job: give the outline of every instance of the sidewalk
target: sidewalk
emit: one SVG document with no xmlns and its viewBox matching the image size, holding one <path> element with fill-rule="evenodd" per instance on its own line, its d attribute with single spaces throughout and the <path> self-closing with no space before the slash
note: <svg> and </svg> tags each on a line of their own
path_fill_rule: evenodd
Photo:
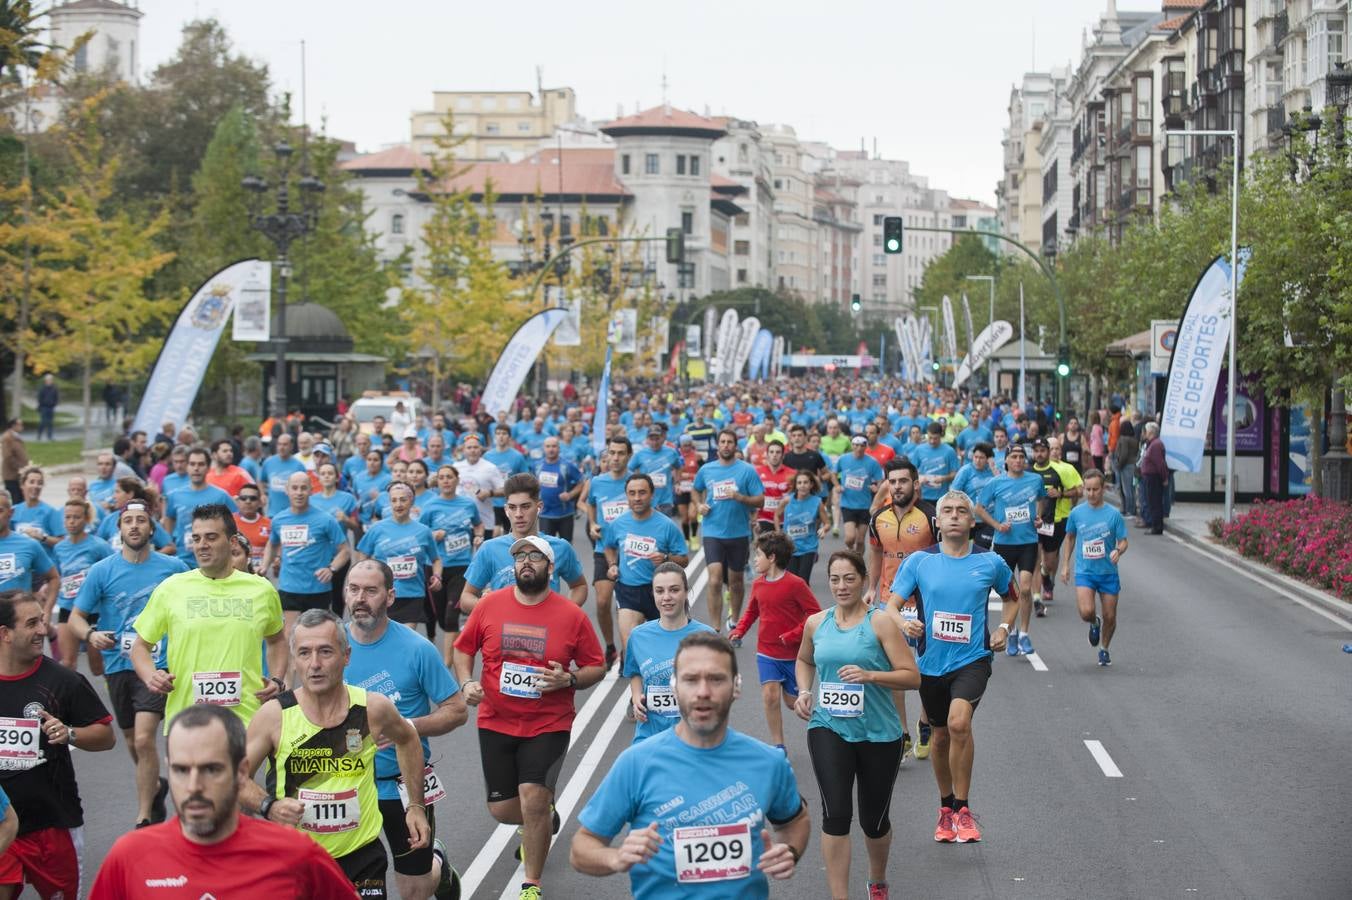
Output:
<svg viewBox="0 0 1352 900">
<path fill-rule="evenodd" d="M 1175 503 L 1165 523 L 1166 533 L 1189 545 L 1192 549 L 1222 564 L 1270 584 L 1274 591 L 1301 599 L 1352 624 L 1352 605 L 1327 592 L 1280 573 L 1255 560 L 1243 556 L 1212 538 L 1209 525 L 1210 521 L 1224 516 L 1224 504 L 1194 503 Z M 1234 515 L 1239 516 L 1251 508 L 1251 504 L 1235 504 Z M 1128 536 L 1135 542 L 1146 531 L 1132 527 Z M 1147 536 L 1139 540 L 1151 540 Z"/>
</svg>

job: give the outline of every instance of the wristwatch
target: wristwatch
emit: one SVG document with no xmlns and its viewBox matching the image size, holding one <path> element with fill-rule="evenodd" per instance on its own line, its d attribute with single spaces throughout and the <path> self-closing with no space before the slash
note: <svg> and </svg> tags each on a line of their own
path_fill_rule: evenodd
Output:
<svg viewBox="0 0 1352 900">
<path fill-rule="evenodd" d="M 577 678 L 575 673 L 570 672 L 570 681 L 569 688 L 577 688 Z"/>
<path fill-rule="evenodd" d="M 258 817 L 264 819 L 268 819 L 268 815 L 271 808 L 274 804 L 276 799 L 274 796 L 269 795 L 258 805 Z"/>
</svg>

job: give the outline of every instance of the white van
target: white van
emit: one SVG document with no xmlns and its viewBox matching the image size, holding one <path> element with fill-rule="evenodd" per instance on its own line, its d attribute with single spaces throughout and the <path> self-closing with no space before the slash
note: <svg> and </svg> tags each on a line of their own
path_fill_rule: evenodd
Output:
<svg viewBox="0 0 1352 900">
<path fill-rule="evenodd" d="M 388 392 L 366 391 L 352 405 L 348 414 L 355 418 L 360 432 L 369 434 L 373 432 L 372 422 L 377 415 L 385 419 L 384 433 L 392 434 L 397 442 L 402 439 L 402 435 L 396 434 L 390 422 L 397 402 L 402 402 L 411 422 L 416 426 L 421 422 L 420 400 L 408 392 L 398 391 Z"/>
</svg>

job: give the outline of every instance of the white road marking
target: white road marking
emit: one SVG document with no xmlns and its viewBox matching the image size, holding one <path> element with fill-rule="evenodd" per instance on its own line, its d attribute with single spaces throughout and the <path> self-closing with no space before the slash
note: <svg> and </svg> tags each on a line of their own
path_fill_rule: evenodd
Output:
<svg viewBox="0 0 1352 900">
<path fill-rule="evenodd" d="M 1352 622 L 1320 608 L 1311 602 L 1292 594 L 1283 593 L 1278 585 L 1237 567 L 1224 557 L 1207 549 L 1184 540 L 1172 534 L 1165 533 L 1169 539 L 1184 547 L 1224 565 L 1227 569 L 1272 591 L 1284 599 L 1290 600 L 1325 618 L 1344 629 L 1352 631 Z"/>
<path fill-rule="evenodd" d="M 1037 653 L 1035 652 L 1029 654 L 1025 654 L 1025 656 L 1034 670 L 1040 672 L 1045 672 L 1049 669 Z"/>
<path fill-rule="evenodd" d="M 583 793 L 599 765 L 615 734 L 624 722 L 629 696 L 627 690 L 621 692 L 610 712 L 570 778 L 558 795 L 555 806 L 562 822 L 567 821 L 581 800 Z M 510 900 L 518 896 L 524 873 L 524 866 L 518 865 L 501 894 L 499 900 Z M 556 844 L 559 836 L 552 836 L 551 849 Z"/>
<path fill-rule="evenodd" d="M 1083 740 L 1084 744 L 1095 760 L 1106 777 L 1113 778 L 1122 778 L 1123 774 L 1099 740 Z"/>
</svg>

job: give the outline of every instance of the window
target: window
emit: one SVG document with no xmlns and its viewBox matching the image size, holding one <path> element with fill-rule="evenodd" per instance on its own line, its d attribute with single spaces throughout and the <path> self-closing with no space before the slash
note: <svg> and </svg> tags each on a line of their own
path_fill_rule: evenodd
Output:
<svg viewBox="0 0 1352 900">
<path fill-rule="evenodd" d="M 500 125 L 496 122 L 487 122 L 484 127 L 485 133 L 489 135 L 496 135 L 500 133 Z"/>
<path fill-rule="evenodd" d="M 496 97 L 486 96 L 481 98 L 480 99 L 480 108 L 483 110 L 495 110 L 497 107 Z"/>
<path fill-rule="evenodd" d="M 736 240 L 734 244 L 734 254 L 740 256 L 748 256 L 750 253 L 750 242 L 746 240 Z"/>
<path fill-rule="evenodd" d="M 1144 191 L 1146 198 L 1145 203 L 1149 205 L 1149 191 L 1152 181 L 1152 148 L 1147 146 L 1137 146 L 1135 150 L 1136 161 L 1135 186 L 1139 191 Z"/>
<path fill-rule="evenodd" d="M 76 71 L 81 72 L 87 71 L 88 67 L 88 62 L 87 43 L 80 45 L 76 50 L 74 61 L 74 66 Z"/>
<path fill-rule="evenodd" d="M 952 219 L 952 227 L 960 229 L 967 228 L 967 217 L 964 215 L 955 215 Z"/>
<path fill-rule="evenodd" d="M 1139 137 L 1151 136 L 1152 130 L 1153 80 L 1149 75 L 1139 76 L 1135 79 L 1135 135 Z"/>
<path fill-rule="evenodd" d="M 738 160 L 745 163 L 748 159 L 748 151 L 747 144 L 743 143 L 738 144 Z"/>
<path fill-rule="evenodd" d="M 682 154 L 679 154 L 675 156 L 676 162 L 676 175 L 686 175 L 686 156 Z"/>
<path fill-rule="evenodd" d="M 660 173 L 659 155 L 654 153 L 645 154 L 645 174 L 655 175 Z"/>
<path fill-rule="evenodd" d="M 873 254 L 872 260 L 874 266 L 886 266 L 886 254 Z"/>
<path fill-rule="evenodd" d="M 515 110 L 520 108 L 520 97 L 508 97 L 506 100 L 506 108 L 508 109 Z"/>
<path fill-rule="evenodd" d="M 782 189 L 782 179 L 773 179 L 773 186 L 776 191 Z"/>
<path fill-rule="evenodd" d="M 684 234 L 689 235 L 693 234 L 693 211 L 683 211 L 681 214 L 681 228 Z"/>
<path fill-rule="evenodd" d="M 873 245 L 879 247 L 883 246 L 883 235 L 880 233 L 875 233 L 873 236 Z"/>
<path fill-rule="evenodd" d="M 473 98 L 469 97 L 458 97 L 455 102 L 455 109 L 459 111 L 469 111 L 473 109 Z"/>
<path fill-rule="evenodd" d="M 609 218 L 602 216 L 597 219 L 597 231 L 600 236 L 604 237 L 609 235 Z"/>
<path fill-rule="evenodd" d="M 734 220 L 736 226 L 743 227 L 748 227 L 750 223 L 749 214 L 745 213 L 741 213 L 736 216 Z"/>
<path fill-rule="evenodd" d="M 695 176 L 700 175 L 700 157 L 696 155 L 691 155 L 689 159 L 690 175 Z"/>
<path fill-rule="evenodd" d="M 881 226 L 885 217 L 881 214 L 874 214 L 873 217 L 873 226 Z"/>
<path fill-rule="evenodd" d="M 748 282 L 748 270 L 744 268 L 737 270 L 737 283 L 744 284 Z"/>
<path fill-rule="evenodd" d="M 531 131 L 532 127 L 531 123 L 528 121 L 519 121 L 517 124 L 517 128 L 519 132 L 527 133 Z"/>
<path fill-rule="evenodd" d="M 391 234 L 400 235 L 404 234 L 404 215 L 397 213 L 391 216 Z"/>
<path fill-rule="evenodd" d="M 876 289 L 886 289 L 886 274 L 874 274 L 872 277 L 872 286 Z"/>
<path fill-rule="evenodd" d="M 629 154 L 621 154 L 621 174 L 625 175 L 629 175 L 631 171 L 631 159 Z"/>
</svg>

